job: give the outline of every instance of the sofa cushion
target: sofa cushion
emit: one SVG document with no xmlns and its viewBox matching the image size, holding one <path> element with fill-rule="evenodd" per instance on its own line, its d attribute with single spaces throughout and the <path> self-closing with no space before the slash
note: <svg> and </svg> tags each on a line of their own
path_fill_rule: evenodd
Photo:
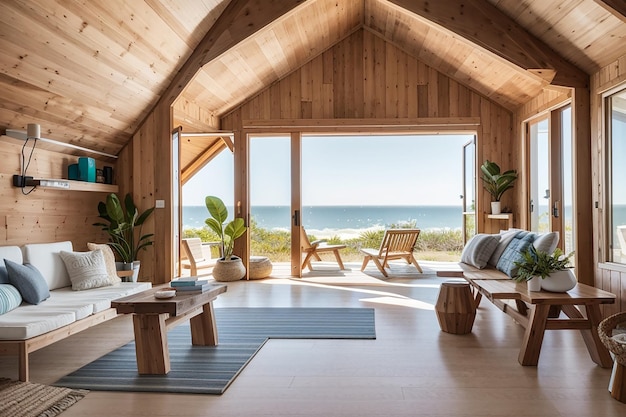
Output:
<svg viewBox="0 0 626 417">
<path fill-rule="evenodd" d="M 8 259 L 16 263 L 23 264 L 23 260 L 22 249 L 17 246 L 0 246 L 0 262 L 4 259 Z"/>
<path fill-rule="evenodd" d="M 68 241 L 63 242 L 32 244 L 28 244 L 23 247 L 24 259 L 24 263 L 29 263 L 33 265 L 41 272 L 45 279 L 50 290 L 54 290 L 61 287 L 71 286 L 71 282 L 65 266 L 58 253 L 62 250 L 70 252 L 73 251 L 72 242 Z"/>
<path fill-rule="evenodd" d="M 524 232 L 518 232 L 506 248 L 499 260 L 497 265 L 497 269 L 506 274 L 512 278 L 516 276 L 518 268 L 514 263 L 523 261 L 523 253 L 526 252 L 535 239 L 536 235 L 534 233 Z"/>
<path fill-rule="evenodd" d="M 0 315 L 4 314 L 18 307 L 22 302 L 22 297 L 17 288 L 12 285 L 8 284 L 0 284 Z"/>
<path fill-rule="evenodd" d="M 86 252 L 72 252 L 60 251 L 60 255 L 65 264 L 67 270 L 72 284 L 72 290 L 84 290 L 106 286 L 111 284 L 107 271 L 104 258 L 102 251 L 98 250 Z"/>
<path fill-rule="evenodd" d="M 47 299 L 50 295 L 48 287 L 46 282 L 42 275 L 35 266 L 28 264 L 21 265 L 6 259 L 5 263 L 7 270 L 10 284 L 16 287 L 20 293 L 24 301 L 31 304 L 38 304 Z"/>
<path fill-rule="evenodd" d="M 0 316 L 0 340 L 21 340 L 34 337 L 72 323 L 76 321 L 109 308 L 112 300 L 152 288 L 151 283 L 147 282 L 123 283 L 117 285 L 98 288 L 77 292 L 68 287 L 61 288 L 50 292 L 50 298 L 44 303 L 37 305 L 32 305 L 23 303 L 20 307 Z"/>
<path fill-rule="evenodd" d="M 461 256 L 461 262 L 465 263 L 480 269 L 484 268 L 497 246 L 500 239 L 500 235 L 486 234 L 476 234 L 468 241 L 463 250 Z"/>
<path fill-rule="evenodd" d="M 113 285 L 122 281 L 121 280 L 117 273 L 115 262 L 115 256 L 110 246 L 106 244 L 87 243 L 88 249 L 92 251 L 95 250 L 101 250 L 104 256 L 107 272 L 109 276 L 110 283 Z"/>
</svg>

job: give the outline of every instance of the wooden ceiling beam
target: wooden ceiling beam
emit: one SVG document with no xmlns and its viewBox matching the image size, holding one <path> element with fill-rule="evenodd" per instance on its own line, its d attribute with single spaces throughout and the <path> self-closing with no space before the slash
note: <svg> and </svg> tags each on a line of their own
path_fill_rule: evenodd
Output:
<svg viewBox="0 0 626 417">
<path fill-rule="evenodd" d="M 167 90 L 161 97 L 160 103 L 172 104 L 200 69 L 207 63 L 216 58 L 228 50 L 295 8 L 307 0 L 231 0 L 220 16 L 213 25 L 174 78 Z"/>
<path fill-rule="evenodd" d="M 603 7 L 620 19 L 626 23 L 626 3 L 622 0 L 594 0 L 595 2 Z"/>
<path fill-rule="evenodd" d="M 566 87 L 587 87 L 589 83 L 589 75 L 563 58 L 557 53 L 522 27 L 486 0 L 436 0 L 387 0 L 393 4 L 448 30 L 514 65 L 542 78 L 550 84 Z"/>
</svg>

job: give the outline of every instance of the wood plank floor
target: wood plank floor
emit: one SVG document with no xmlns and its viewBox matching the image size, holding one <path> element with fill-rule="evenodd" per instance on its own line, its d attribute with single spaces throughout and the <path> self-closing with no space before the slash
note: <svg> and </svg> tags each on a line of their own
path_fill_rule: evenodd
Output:
<svg viewBox="0 0 626 417">
<path fill-rule="evenodd" d="M 377 340 L 270 340 L 222 396 L 138 393 L 90 392 L 84 399 L 63 413 L 61 417 L 158 416 L 221 416 L 513 416 L 554 417 L 625 416 L 626 405 L 611 398 L 607 388 L 611 370 L 600 368 L 591 361 L 579 333 L 574 331 L 547 332 L 538 367 L 523 367 L 516 361 L 524 329 L 485 300 L 480 306 L 472 333 L 460 336 L 441 332 L 433 309 L 442 279 L 434 276 L 427 262 L 421 265 L 432 274 L 421 276 L 405 267 L 397 267 L 395 276 L 383 281 L 373 266 L 361 274 L 357 263 L 346 263 L 351 270 L 340 273 L 329 268 L 307 274 L 304 280 L 286 279 L 287 266 L 277 265 L 270 279 L 228 283 L 228 291 L 216 300 L 216 307 L 246 306 L 307 307 L 374 307 L 376 312 Z M 121 317 L 32 354 L 31 373 L 33 382 L 49 383 L 132 339 L 132 324 L 129 317 Z M 0 357 L 0 375 L 16 378 L 15 365 Z"/>
</svg>

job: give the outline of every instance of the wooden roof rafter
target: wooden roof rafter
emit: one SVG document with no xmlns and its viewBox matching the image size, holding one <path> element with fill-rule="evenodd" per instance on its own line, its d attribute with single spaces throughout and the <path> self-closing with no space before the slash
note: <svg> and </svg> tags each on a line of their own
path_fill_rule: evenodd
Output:
<svg viewBox="0 0 626 417">
<path fill-rule="evenodd" d="M 589 75 L 569 62 L 498 9 L 485 0 L 467 0 L 461 3 L 456 0 L 440 0 L 436 1 L 418 0 L 386 0 L 391 3 L 425 19 L 447 30 L 503 59 L 514 66 L 521 68 L 553 85 L 568 87 L 588 87 Z"/>
<path fill-rule="evenodd" d="M 233 149 L 233 144 L 231 138 L 228 136 L 216 136 L 216 140 L 188 164 L 181 169 L 181 184 L 183 185 L 203 168 L 207 164 L 221 152 L 228 147 L 232 153 Z"/>
<path fill-rule="evenodd" d="M 161 97 L 160 102 L 173 103 L 200 69 L 206 64 L 219 56 L 234 46 L 292 10 L 306 0 L 231 0 L 220 16 L 213 25 L 174 78 L 167 90 Z"/>
</svg>

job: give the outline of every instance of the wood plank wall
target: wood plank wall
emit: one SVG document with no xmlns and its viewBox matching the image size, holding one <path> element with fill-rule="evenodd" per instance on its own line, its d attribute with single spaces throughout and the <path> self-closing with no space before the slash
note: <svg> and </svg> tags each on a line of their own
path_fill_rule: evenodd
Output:
<svg viewBox="0 0 626 417">
<path fill-rule="evenodd" d="M 599 203 L 599 207 L 593 210 L 593 222 L 595 226 L 593 232 L 595 276 L 596 286 L 616 294 L 618 298 L 616 304 L 604 306 L 604 316 L 626 310 L 626 265 L 611 264 L 606 262 L 608 250 L 606 243 L 606 236 L 603 205 L 605 197 L 604 192 L 606 181 L 604 174 L 605 170 L 605 162 L 606 137 L 604 129 L 602 103 L 604 94 L 618 88 L 626 88 L 626 54 L 612 63 L 602 68 L 591 77 L 591 112 L 592 150 L 592 184 L 596 185 L 593 189 L 593 199 Z"/>
<path fill-rule="evenodd" d="M 481 122 L 476 131 L 478 137 L 477 160 L 480 165 L 485 159 L 496 161 L 505 169 L 517 165 L 512 126 L 512 113 L 499 105 L 421 62 L 385 40 L 366 30 L 360 30 L 304 65 L 283 79 L 264 90 L 222 118 L 222 130 L 240 131 L 243 120 L 260 120 L 285 119 L 285 127 L 294 119 L 331 119 L 354 118 L 375 119 L 384 124 L 399 118 L 428 118 L 479 117 Z M 497 222 L 486 222 L 484 214 L 489 212 L 490 197 L 480 187 L 477 199 L 479 230 L 498 231 L 504 224 Z M 517 205 L 512 194 L 503 198 L 503 204 L 514 209 Z M 450 187 L 460 187 L 457 183 Z"/>
<path fill-rule="evenodd" d="M 0 138 L 0 210 L 0 245 L 23 245 L 27 243 L 43 243 L 70 240 L 75 251 L 87 251 L 86 242 L 105 242 L 109 239 L 106 234 L 92 224 L 98 220 L 97 204 L 106 198 L 107 192 L 69 191 L 39 188 L 27 195 L 22 195 L 22 189 L 12 186 L 12 176 L 20 173 L 21 148 L 24 142 L 4 136 Z M 36 148 L 27 172 L 29 176 L 44 178 L 67 178 L 67 165 L 77 162 L 77 157 L 44 149 Z M 105 165 L 116 167 L 115 163 L 97 161 L 98 169 Z"/>
</svg>

